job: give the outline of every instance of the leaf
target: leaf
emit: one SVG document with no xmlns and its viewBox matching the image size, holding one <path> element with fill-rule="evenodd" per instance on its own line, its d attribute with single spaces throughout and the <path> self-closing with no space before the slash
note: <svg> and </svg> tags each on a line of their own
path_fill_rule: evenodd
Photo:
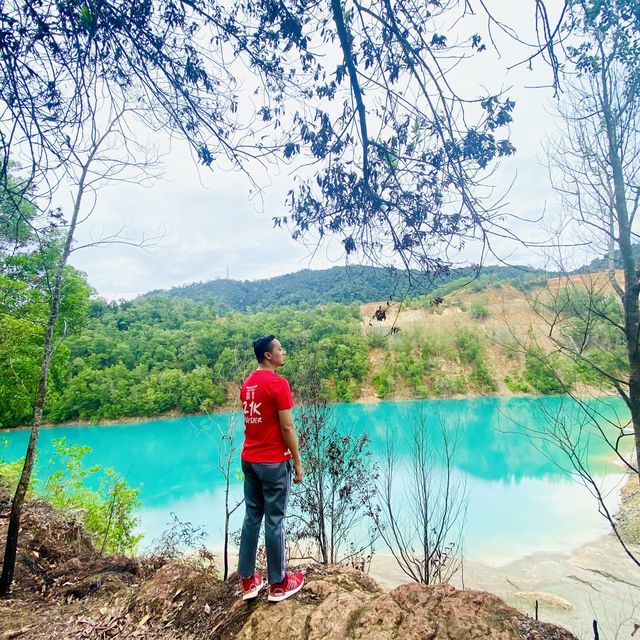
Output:
<svg viewBox="0 0 640 640">
<path fill-rule="evenodd" d="M 151 617 L 151 614 L 147 613 L 140 621 L 137 626 L 140 628 L 146 624 Z"/>
<path fill-rule="evenodd" d="M 90 12 L 88 7 L 85 3 L 80 10 L 79 18 L 79 22 L 82 27 L 87 30 L 91 28 L 93 24 L 93 19 Z"/>
</svg>

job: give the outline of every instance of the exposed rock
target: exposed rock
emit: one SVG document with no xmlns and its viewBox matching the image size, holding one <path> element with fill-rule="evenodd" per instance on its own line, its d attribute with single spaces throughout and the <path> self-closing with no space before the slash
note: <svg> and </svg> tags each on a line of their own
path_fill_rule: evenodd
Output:
<svg viewBox="0 0 640 640">
<path fill-rule="evenodd" d="M 449 585 L 427 586 L 409 583 L 386 593 L 372 578 L 357 570 L 343 567 L 308 566 L 305 587 L 297 596 L 276 604 L 267 603 L 266 591 L 252 603 L 242 602 L 238 577 L 222 582 L 216 577 L 215 568 L 183 563 L 158 564 L 153 561 L 102 555 L 94 549 L 89 538 L 76 524 L 43 503 L 26 503 L 13 599 L 0 604 L 0 638 L 18 632 L 21 638 L 33 640 L 118 638 L 157 640 L 264 640 L 286 638 L 309 640 L 576 640 L 572 634 L 558 627 L 534 621 L 487 592 L 458 590 Z M 0 535 L 6 525 L 0 517 Z M 0 516 L 7 508 L 0 505 Z"/>
<path fill-rule="evenodd" d="M 640 544 L 640 485 L 637 474 L 629 474 L 629 478 L 621 491 L 621 502 L 619 510 L 616 516 L 618 529 L 622 537 L 627 544 Z"/>
<path fill-rule="evenodd" d="M 530 608 L 534 608 L 536 600 L 541 605 L 546 605 L 544 606 L 568 611 L 572 609 L 573 605 L 567 600 L 553 593 L 536 591 L 517 591 L 512 594 L 513 598 L 519 602 L 526 603 Z"/>
<path fill-rule="evenodd" d="M 319 575 L 309 572 L 306 585 L 299 595 L 276 605 L 270 604 L 263 598 L 256 604 L 241 630 L 235 637 L 239 640 L 278 638 L 281 629 L 287 629 L 288 637 L 309 640 L 390 640 L 399 638 L 410 640 L 576 640 L 567 630 L 535 621 L 507 605 L 496 596 L 483 592 L 458 590 L 449 585 L 426 586 L 413 583 L 400 586 L 389 593 L 384 593 L 377 584 L 367 576 L 353 569 L 334 568 Z M 232 638 L 222 633 L 221 638 Z"/>
</svg>

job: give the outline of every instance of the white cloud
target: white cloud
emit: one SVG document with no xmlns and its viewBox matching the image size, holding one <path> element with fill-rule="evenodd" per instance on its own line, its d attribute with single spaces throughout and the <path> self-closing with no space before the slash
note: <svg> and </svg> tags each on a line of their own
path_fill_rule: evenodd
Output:
<svg viewBox="0 0 640 640">
<path fill-rule="evenodd" d="M 253 279 L 291 272 L 305 267 L 320 268 L 341 262 L 341 252 L 336 242 L 313 254 L 289 237 L 287 230 L 273 227 L 272 216 L 286 214 L 284 202 L 286 193 L 294 183 L 286 169 L 251 167 L 257 182 L 266 186 L 260 198 L 256 196 L 255 188 L 243 173 L 198 167 L 186 145 L 180 142 L 159 140 L 168 148 L 165 176 L 150 188 L 126 184 L 103 188 L 93 216 L 79 229 L 78 243 L 82 244 L 113 234 L 123 227 L 131 239 L 161 235 L 158 245 L 147 250 L 120 245 L 84 249 L 72 255 L 72 264 L 86 272 L 92 285 L 106 298 L 128 298 L 149 290 L 229 276 L 238 279 Z M 515 120 L 511 128 L 511 138 L 517 149 L 517 156 L 505 160 L 490 179 L 496 186 L 495 193 L 504 193 L 513 181 L 505 211 L 521 219 L 536 220 L 545 210 L 551 214 L 558 207 L 545 168 L 537 163 L 542 154 L 540 143 L 555 125 L 545 105 L 551 95 L 551 90 L 531 89 L 525 85 L 540 84 L 549 78 L 549 69 L 540 63 L 534 72 L 518 67 L 496 81 L 494 73 L 505 65 L 490 48 L 483 59 L 480 55 L 463 73 L 468 95 L 478 95 L 478 78 L 485 78 L 487 85 L 513 86 L 506 94 L 516 101 Z M 540 258 L 521 245 L 496 239 L 495 250 L 512 262 L 540 264 Z M 540 224 L 519 223 L 514 220 L 510 223 L 521 238 L 541 240 L 545 235 Z M 515 3 L 504 3 L 504 10 L 516 12 Z M 531 20 L 529 16 L 516 17 L 515 13 L 509 19 Z M 503 55 L 508 44 L 504 41 L 500 44 Z"/>
</svg>

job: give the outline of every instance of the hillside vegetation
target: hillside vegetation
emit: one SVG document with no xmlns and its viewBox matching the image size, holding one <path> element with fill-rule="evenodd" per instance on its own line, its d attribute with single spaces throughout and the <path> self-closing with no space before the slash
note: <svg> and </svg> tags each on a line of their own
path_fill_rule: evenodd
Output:
<svg viewBox="0 0 640 640">
<path fill-rule="evenodd" d="M 592 390 L 608 393 L 613 390 L 609 381 L 598 373 L 596 368 L 584 364 L 587 360 L 607 371 L 622 374 L 627 366 L 622 338 L 614 323 L 621 320 L 622 309 L 610 286 L 605 271 L 593 274 L 576 274 L 567 279 L 533 277 L 516 288 L 508 283 L 490 283 L 480 278 L 469 284 L 457 282 L 447 284 L 435 290 L 430 296 L 411 300 L 407 306 L 363 305 L 364 330 L 371 347 L 367 397 L 409 398 L 496 393 L 503 395 L 526 393 L 545 394 Z M 551 326 L 568 340 L 583 341 L 582 359 L 573 360 L 558 354 L 557 345 L 548 338 Z M 376 308 L 386 309 L 386 318 L 382 323 L 374 319 Z"/>
<path fill-rule="evenodd" d="M 302 305 L 315 306 L 332 302 L 347 304 L 380 300 L 401 300 L 409 293 L 413 296 L 422 296 L 447 283 L 457 282 L 457 287 L 462 282 L 469 283 L 477 279 L 477 273 L 470 268 L 457 269 L 435 279 L 425 272 L 396 270 L 367 266 L 337 266 L 329 269 L 319 270 L 303 270 L 293 273 L 255 281 L 222 279 L 176 287 L 165 291 L 155 291 L 145 295 L 155 296 L 160 294 L 207 303 L 223 315 L 232 311 L 255 311 L 283 305 Z M 482 271 L 481 279 L 492 282 L 521 282 L 544 272 L 521 266 L 487 266 Z"/>
<path fill-rule="evenodd" d="M 575 286 L 563 293 L 559 280 L 503 272 L 503 280 L 495 270 L 475 278 L 457 277 L 426 294 L 395 302 L 385 297 L 382 302 L 279 305 L 267 310 L 220 314 L 218 303 L 168 294 L 144 296 L 130 302 L 108 304 L 100 299 L 88 302 L 80 330 L 65 339 L 64 348 L 58 350 L 46 412 L 49 422 L 90 421 L 209 411 L 234 406 L 239 382 L 255 365 L 250 343 L 256 336 L 271 333 L 280 336 L 289 353 L 283 373 L 290 380 L 297 396 L 302 399 L 310 377 L 320 379 L 330 401 L 441 397 L 485 394 L 558 393 L 583 387 L 608 387 L 590 368 L 556 354 L 547 338 L 549 313 L 559 314 L 566 339 L 581 335 L 585 326 L 579 310 L 587 303 L 580 280 L 588 276 L 574 276 Z M 12 397 L 12 402 L 0 405 L 0 425 L 6 427 L 28 425 L 37 369 L 36 337 L 32 346 L 8 341 L 0 345 L 8 354 L 8 366 L 0 377 L 0 396 Z M 610 323 L 590 319 L 585 349 L 592 359 L 612 370 L 625 370 L 624 348 Z M 612 318 L 621 312 L 603 274 L 599 302 Z M 35 374 L 17 385 L 11 370 L 17 367 Z"/>
</svg>

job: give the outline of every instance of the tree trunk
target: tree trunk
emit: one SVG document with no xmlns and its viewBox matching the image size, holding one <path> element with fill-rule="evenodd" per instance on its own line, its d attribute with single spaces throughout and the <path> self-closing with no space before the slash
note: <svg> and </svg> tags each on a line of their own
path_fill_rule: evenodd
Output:
<svg viewBox="0 0 640 640">
<path fill-rule="evenodd" d="M 324 481 L 324 463 L 319 461 L 323 460 L 323 454 L 320 447 L 316 447 L 316 458 L 319 462 L 319 467 L 317 471 L 317 484 L 318 514 L 318 541 L 322 558 L 323 565 L 327 566 L 329 562 L 328 548 L 326 526 L 325 502 Z"/>
<path fill-rule="evenodd" d="M 612 171 L 614 190 L 614 202 L 615 212 L 618 223 L 618 242 L 623 264 L 625 288 L 623 297 L 625 338 L 629 365 L 629 381 L 628 405 L 630 410 L 634 434 L 637 474 L 640 466 L 640 350 L 639 346 L 640 316 L 638 306 L 638 280 L 632 246 L 632 232 L 629 218 L 622 161 L 619 154 L 619 146 L 615 118 L 612 110 L 608 84 L 607 65 L 603 63 L 601 74 L 602 106 L 607 135 L 609 160 Z"/>
<path fill-rule="evenodd" d="M 7 534 L 2 572 L 0 579 L 0 597 L 8 597 L 15 569 L 22 509 L 32 473 L 35 460 L 39 431 L 42 421 L 47 392 L 48 373 L 54 346 L 54 332 L 58 317 L 64 271 L 70 253 L 84 191 L 85 182 L 89 167 L 97 150 L 97 144 L 84 166 L 79 181 L 73 211 L 60 261 L 57 265 L 53 288 L 51 292 L 50 313 L 45 332 L 43 357 L 34 409 L 34 416 L 32 429 L 19 482 L 13 498 Z"/>
<path fill-rule="evenodd" d="M 49 318 L 45 332 L 44 345 L 44 350 L 34 411 L 34 419 L 23 467 L 18 485 L 12 501 L 12 506 L 9 520 L 2 573 L 0 577 L 0 597 L 7 597 L 13 578 L 17 554 L 18 541 L 22 509 L 27 491 L 31 478 L 35 457 L 39 431 L 42 421 L 43 412 L 47 391 L 47 381 L 49 368 L 53 351 L 53 343 L 54 331 L 59 311 L 61 288 L 64 269 L 68 256 L 67 245 L 58 266 L 53 289 Z"/>
<path fill-rule="evenodd" d="M 228 556 L 229 534 L 229 523 L 230 519 L 229 504 L 229 498 L 230 482 L 229 477 L 230 469 L 227 467 L 225 493 L 225 511 L 224 534 L 223 560 L 224 564 L 223 581 L 227 581 L 229 570 Z"/>
</svg>

